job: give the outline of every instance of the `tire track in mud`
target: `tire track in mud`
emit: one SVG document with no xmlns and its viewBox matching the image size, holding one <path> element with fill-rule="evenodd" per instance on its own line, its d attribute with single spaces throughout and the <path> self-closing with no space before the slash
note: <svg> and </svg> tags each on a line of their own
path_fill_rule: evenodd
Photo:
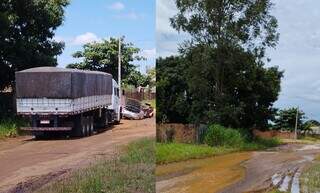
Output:
<svg viewBox="0 0 320 193">
<path fill-rule="evenodd" d="M 312 163 L 316 155 L 320 154 L 320 145 L 309 145 L 287 144 L 274 149 L 274 151 L 268 152 L 255 152 L 253 158 L 244 163 L 243 165 L 246 169 L 246 173 L 245 178 L 238 182 L 224 189 L 221 193 L 237 193 L 241 192 L 250 193 L 258 193 L 267 192 L 273 189 L 277 189 L 284 192 L 299 193 L 300 191 L 299 182 L 299 178 L 302 171 L 304 167 Z"/>
</svg>

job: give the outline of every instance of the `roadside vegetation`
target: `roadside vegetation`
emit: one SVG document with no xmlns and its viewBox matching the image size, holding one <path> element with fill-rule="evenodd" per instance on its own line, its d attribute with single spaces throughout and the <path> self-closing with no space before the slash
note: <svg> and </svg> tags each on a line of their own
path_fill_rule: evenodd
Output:
<svg viewBox="0 0 320 193">
<path fill-rule="evenodd" d="M 282 139 L 280 140 L 284 143 L 288 143 L 303 144 L 318 144 L 320 143 L 320 139 L 319 137 L 310 135 L 311 136 L 299 136 L 297 140 L 293 139 Z"/>
<path fill-rule="evenodd" d="M 232 152 L 235 149 L 224 147 L 211 147 L 207 145 L 195 145 L 191 144 L 173 143 L 157 143 L 156 146 L 156 163 L 159 164 L 164 164 L 172 162 L 185 161 L 183 160 L 194 159 L 203 158 L 211 156 L 219 155 Z"/>
<path fill-rule="evenodd" d="M 305 170 L 302 174 L 300 178 L 301 190 L 302 193 L 316 192 L 320 192 L 320 182 L 319 178 L 320 174 L 320 156 L 319 156 L 315 159 L 315 163 Z"/>
<path fill-rule="evenodd" d="M 272 190 L 266 193 L 286 193 L 288 192 L 283 192 L 277 189 L 273 189 L 275 190 Z"/>
<path fill-rule="evenodd" d="M 70 177 L 49 185 L 41 189 L 38 193 L 68 193 L 72 192 L 83 193 L 111 192 L 116 193 L 134 192 L 145 193 L 150 193 L 155 192 L 155 180 L 154 171 L 155 167 L 154 144 L 154 139 L 143 139 L 138 141 L 131 143 L 125 148 L 125 152 L 119 156 L 113 159 L 102 160 L 85 169 L 74 172 Z"/>
<path fill-rule="evenodd" d="M 228 153 L 242 151 L 261 150 L 277 146 L 281 144 L 280 140 L 276 138 L 268 139 L 256 138 L 252 137 L 249 133 L 242 129 L 238 129 L 226 128 L 220 125 L 214 125 L 210 126 L 206 134 L 202 145 L 198 145 L 175 143 L 156 143 L 156 160 L 157 164 L 164 164 L 172 162 L 182 161 L 190 159 L 202 158 L 206 157 L 219 155 Z"/>
<path fill-rule="evenodd" d="M 0 120 L 0 139 L 11 137 L 15 137 L 21 133 L 18 129 L 19 127 L 24 126 L 27 124 L 26 121 L 20 118 L 4 118 Z"/>
</svg>

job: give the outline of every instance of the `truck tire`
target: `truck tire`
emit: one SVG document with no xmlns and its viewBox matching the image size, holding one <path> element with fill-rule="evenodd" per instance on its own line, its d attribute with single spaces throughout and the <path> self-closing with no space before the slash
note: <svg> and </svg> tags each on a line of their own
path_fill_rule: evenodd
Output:
<svg viewBox="0 0 320 193">
<path fill-rule="evenodd" d="M 73 134 L 73 136 L 78 137 L 85 137 L 86 133 L 86 129 L 85 118 L 84 116 L 80 114 L 75 116 L 73 122 L 74 120 L 74 127 L 72 132 Z"/>
<path fill-rule="evenodd" d="M 90 117 L 88 117 L 90 116 L 86 117 L 86 136 L 90 136 Z"/>
<path fill-rule="evenodd" d="M 94 120 L 93 116 L 90 116 L 89 119 L 90 120 L 89 123 L 89 136 L 93 135 L 94 131 Z"/>
<path fill-rule="evenodd" d="M 87 117 L 82 117 L 82 121 L 81 126 L 82 124 L 81 134 L 80 132 L 81 137 L 86 137 L 87 135 Z"/>
<path fill-rule="evenodd" d="M 106 115 L 105 122 L 105 128 L 104 128 L 105 130 L 108 126 L 109 128 L 109 116 L 107 112 L 106 114 L 105 117 Z"/>
</svg>

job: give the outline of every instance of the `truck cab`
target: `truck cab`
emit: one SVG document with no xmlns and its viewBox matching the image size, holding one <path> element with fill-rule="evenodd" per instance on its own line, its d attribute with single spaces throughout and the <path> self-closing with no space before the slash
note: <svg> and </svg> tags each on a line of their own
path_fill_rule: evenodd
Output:
<svg viewBox="0 0 320 193">
<path fill-rule="evenodd" d="M 119 86 L 115 80 L 113 78 L 112 83 L 112 97 L 111 95 L 112 104 L 108 106 L 108 110 L 111 111 L 113 117 L 112 119 L 114 123 L 119 123 L 121 118 L 121 112 L 120 97 L 120 93 Z"/>
</svg>

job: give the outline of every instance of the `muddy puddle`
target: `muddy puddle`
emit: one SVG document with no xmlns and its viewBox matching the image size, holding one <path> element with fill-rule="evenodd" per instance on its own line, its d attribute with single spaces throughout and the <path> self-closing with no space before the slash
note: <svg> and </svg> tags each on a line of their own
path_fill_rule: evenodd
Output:
<svg viewBox="0 0 320 193">
<path fill-rule="evenodd" d="M 190 193 L 210 193 L 217 192 L 232 184 L 237 182 L 243 178 L 245 174 L 245 168 L 241 166 L 242 163 L 250 158 L 252 153 L 248 152 L 243 153 L 236 153 L 203 159 L 197 159 L 181 162 L 158 166 L 157 165 L 156 171 L 157 181 L 156 186 L 157 192 L 168 193 L 175 193 L 179 192 Z"/>
</svg>

